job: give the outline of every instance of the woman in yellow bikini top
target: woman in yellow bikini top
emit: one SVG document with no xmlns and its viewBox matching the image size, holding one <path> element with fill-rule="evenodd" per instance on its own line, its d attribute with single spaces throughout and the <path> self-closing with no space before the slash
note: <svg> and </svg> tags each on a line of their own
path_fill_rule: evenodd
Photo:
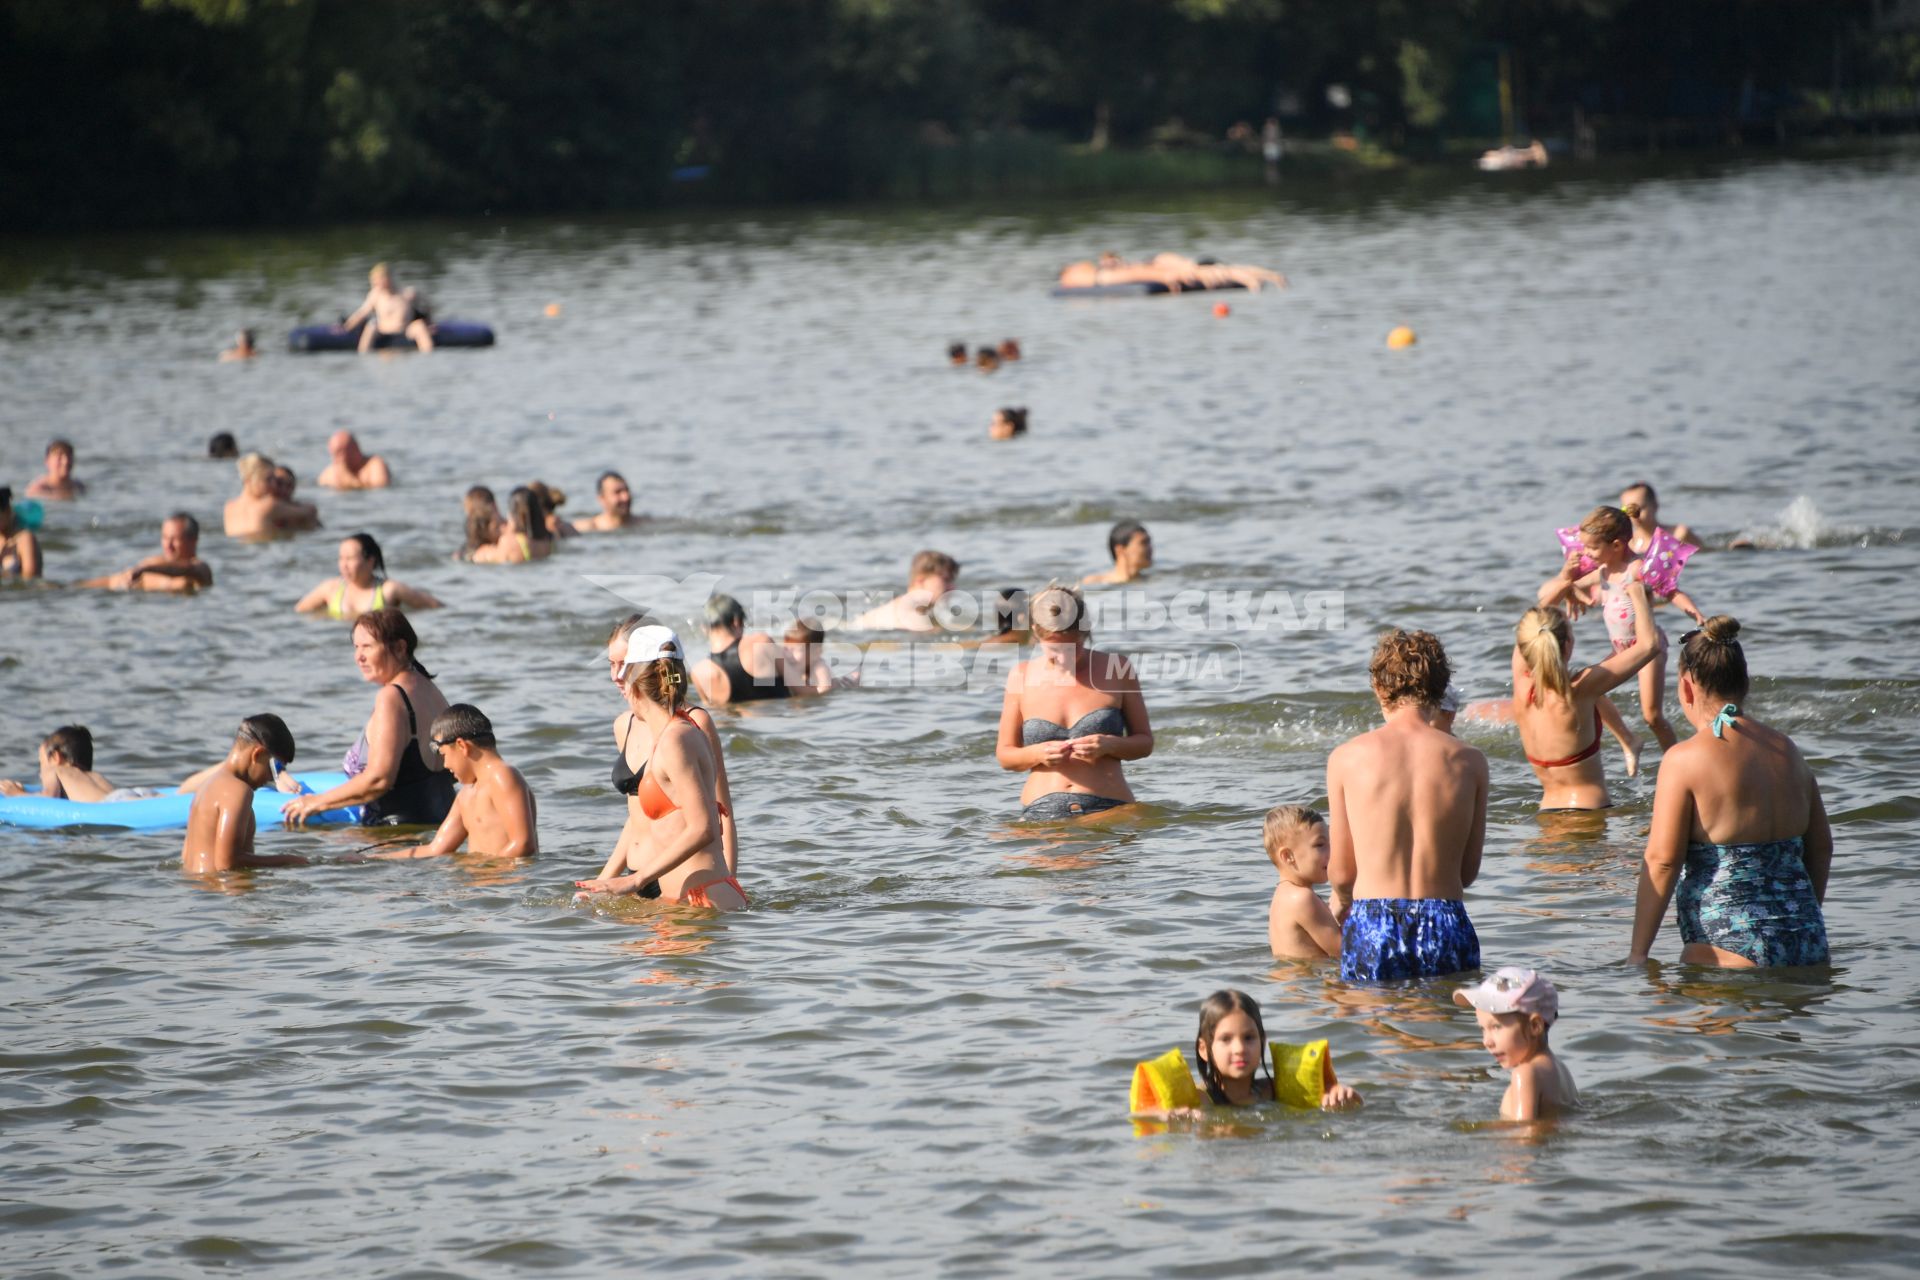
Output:
<svg viewBox="0 0 1920 1280">
<path fill-rule="evenodd" d="M 324 613 L 332 619 L 352 621 L 364 614 L 385 608 L 431 609 L 441 607 L 441 601 L 429 594 L 385 577 L 384 559 L 380 546 L 370 534 L 358 533 L 347 538 L 339 545 L 338 562 L 339 576 L 318 585 L 296 604 L 296 612 Z"/>
</svg>

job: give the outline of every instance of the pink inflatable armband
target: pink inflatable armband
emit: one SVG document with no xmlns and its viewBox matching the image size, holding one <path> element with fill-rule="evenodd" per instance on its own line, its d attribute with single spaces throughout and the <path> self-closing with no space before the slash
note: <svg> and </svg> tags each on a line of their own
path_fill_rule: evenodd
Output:
<svg viewBox="0 0 1920 1280">
<path fill-rule="evenodd" d="M 1686 561 L 1698 550 L 1697 546 L 1679 541 L 1665 527 L 1657 527 L 1642 558 L 1641 578 L 1653 594 L 1662 597 L 1670 597 L 1678 588 L 1679 575 Z"/>
</svg>

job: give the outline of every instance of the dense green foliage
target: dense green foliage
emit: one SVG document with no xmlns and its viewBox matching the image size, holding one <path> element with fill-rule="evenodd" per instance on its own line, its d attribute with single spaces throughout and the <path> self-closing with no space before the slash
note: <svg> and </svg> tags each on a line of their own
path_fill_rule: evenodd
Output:
<svg viewBox="0 0 1920 1280">
<path fill-rule="evenodd" d="M 963 189 L 978 176 L 1019 179 L 1105 147 L 1216 150 L 1229 127 L 1280 112 L 1292 137 L 1348 132 L 1390 150 L 1433 151 L 1447 136 L 1566 132 L 1575 107 L 1604 130 L 1675 119 L 1737 123 L 1805 110 L 1811 90 L 1833 111 L 1843 90 L 1914 83 L 1920 64 L 1915 37 L 1875 33 L 1869 0 L 972 0 L 11 0 L 0 9 L 0 93 L 8 123 L 0 159 L 0 225 L 17 227 L 316 219 L 380 213 L 642 207 L 676 198 L 675 169 L 703 165 L 702 198 L 785 201 Z M 1500 67 L 1513 87 L 1502 115 Z"/>
</svg>

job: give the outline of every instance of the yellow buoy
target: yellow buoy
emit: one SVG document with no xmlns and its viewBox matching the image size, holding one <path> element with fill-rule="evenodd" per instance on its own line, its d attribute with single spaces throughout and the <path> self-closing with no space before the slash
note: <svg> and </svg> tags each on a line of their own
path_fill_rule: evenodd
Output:
<svg viewBox="0 0 1920 1280">
<path fill-rule="evenodd" d="M 1417 336 L 1411 328 L 1406 326 L 1398 326 L 1391 330 L 1387 338 L 1387 345 L 1392 349 L 1400 349 L 1413 346 L 1417 341 Z"/>
</svg>

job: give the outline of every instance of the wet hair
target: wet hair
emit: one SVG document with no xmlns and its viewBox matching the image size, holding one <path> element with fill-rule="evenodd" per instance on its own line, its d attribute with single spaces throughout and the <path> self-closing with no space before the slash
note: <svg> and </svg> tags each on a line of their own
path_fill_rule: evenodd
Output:
<svg viewBox="0 0 1920 1280">
<path fill-rule="evenodd" d="M 628 483 L 618 471 L 608 470 L 602 472 L 596 481 L 595 490 L 596 494 L 604 493 L 608 481 L 617 481 L 622 484 Z"/>
<path fill-rule="evenodd" d="M 1314 809 L 1296 804 L 1271 808 L 1265 816 L 1263 824 L 1263 845 L 1269 857 L 1277 857 L 1277 852 L 1297 830 L 1327 825 L 1325 817 Z"/>
<path fill-rule="evenodd" d="M 232 432 L 217 432 L 208 440 L 208 458 L 221 460 L 238 457 L 238 446 Z"/>
<path fill-rule="evenodd" d="M 500 513 L 494 493 L 489 487 L 475 485 L 463 497 L 466 542 L 462 549 L 462 556 L 469 556 L 481 546 L 489 545 L 498 540 Z"/>
<path fill-rule="evenodd" d="M 968 355 L 967 345 L 963 342 L 953 342 L 948 347 L 947 352 L 949 361 L 957 364 L 966 362 Z"/>
<path fill-rule="evenodd" d="M 248 328 L 238 330 L 237 337 L 240 344 L 250 348 L 255 345 L 255 330 Z"/>
<path fill-rule="evenodd" d="M 389 607 L 363 613 L 354 621 L 353 630 L 367 629 L 372 638 L 391 653 L 395 652 L 419 674 L 429 679 L 434 677 L 415 657 L 419 644 L 418 637 L 410 622 L 402 611 Z"/>
<path fill-rule="evenodd" d="M 1702 691 L 1714 697 L 1738 704 L 1744 702 L 1750 691 L 1750 679 L 1743 650 L 1737 639 L 1741 628 L 1738 620 L 1726 615 L 1716 615 L 1705 620 L 1699 629 L 1688 633 L 1682 640 L 1678 664 L 1679 673 L 1689 676 Z"/>
<path fill-rule="evenodd" d="M 493 728 L 489 719 L 472 704 L 457 703 L 451 705 L 432 720 L 429 732 L 432 738 L 444 741 L 464 740 L 476 746 L 490 750 L 495 749 L 497 744 Z"/>
<path fill-rule="evenodd" d="M 357 544 L 363 557 L 372 564 L 376 576 L 384 576 L 386 571 L 382 550 L 373 536 L 364 532 L 351 534 L 346 540 Z"/>
<path fill-rule="evenodd" d="M 529 486 L 518 486 L 510 492 L 507 504 L 507 512 L 511 523 L 527 536 L 536 541 L 551 540 L 552 534 L 546 523 L 548 509 L 540 493 Z"/>
<path fill-rule="evenodd" d="M 1134 537 L 1147 532 L 1143 523 L 1134 519 L 1123 519 L 1112 526 L 1107 539 L 1110 554 L 1117 560 L 1120 549 L 1130 543 Z"/>
<path fill-rule="evenodd" d="M 49 456 L 57 452 L 64 453 L 71 460 L 75 455 L 74 445 L 64 438 L 56 438 L 49 441 L 45 450 L 45 455 Z"/>
<path fill-rule="evenodd" d="M 744 628 L 747 620 L 745 609 L 734 596 L 723 594 L 716 594 L 705 603 L 705 617 L 709 629 L 723 628 L 727 629 Z"/>
<path fill-rule="evenodd" d="M 162 522 L 163 526 L 167 523 L 178 522 L 184 525 L 188 541 L 197 543 L 200 532 L 200 527 L 196 517 L 184 511 L 177 511 L 167 516 Z"/>
<path fill-rule="evenodd" d="M 1261 1039 L 1262 1051 L 1255 1067 L 1256 1077 L 1261 1066 L 1265 1066 L 1271 1079 L 1270 1056 L 1266 1053 L 1267 1037 L 1259 1006 L 1252 997 L 1238 990 L 1222 989 L 1211 994 L 1202 1004 L 1195 1044 L 1196 1067 L 1210 1099 L 1217 1104 L 1224 1104 L 1228 1101 L 1217 1070 L 1210 1060 L 1213 1034 L 1219 1023 L 1232 1012 L 1243 1012 L 1251 1018 Z"/>
<path fill-rule="evenodd" d="M 1637 504 L 1628 503 L 1622 508 L 1603 506 L 1596 507 L 1580 524 L 1579 529 L 1583 535 L 1603 543 L 1630 540 L 1633 531 L 1632 518 L 1638 515 L 1641 509 Z"/>
<path fill-rule="evenodd" d="M 10 486 L 0 486 L 0 508 L 5 508 L 10 509 L 12 505 L 12 491 Z"/>
<path fill-rule="evenodd" d="M 1017 339 L 1009 338 L 1001 341 L 996 352 L 1002 361 L 1015 361 L 1021 359 L 1021 349 Z"/>
<path fill-rule="evenodd" d="M 532 480 L 526 487 L 539 496 L 549 513 L 555 511 L 565 504 L 566 498 L 565 492 L 540 480 Z"/>
<path fill-rule="evenodd" d="M 623 678 L 623 687 L 670 712 L 675 712 L 685 705 L 689 686 L 687 669 L 682 659 L 663 656 L 628 669 Z"/>
<path fill-rule="evenodd" d="M 1023 406 L 1019 407 L 1003 406 L 997 412 L 1008 420 L 1011 425 L 1013 434 L 1018 435 L 1027 433 L 1028 427 L 1028 409 Z"/>
<path fill-rule="evenodd" d="M 236 733 L 236 741 L 249 741 L 264 747 L 272 759 L 277 760 L 283 765 L 289 764 L 294 760 L 296 747 L 292 732 L 279 716 L 269 713 L 263 713 L 244 718 Z"/>
<path fill-rule="evenodd" d="M 1077 586 L 1067 586 L 1054 582 L 1031 595 L 1029 602 L 1030 626 L 1035 635 L 1045 639 L 1072 636 L 1084 639 L 1091 632 L 1091 619 L 1082 593 Z"/>
<path fill-rule="evenodd" d="M 1006 635 L 1021 629 L 1028 620 L 1029 604 L 1025 588 L 1011 587 L 1001 589 L 995 593 L 994 615 L 995 635 Z"/>
<path fill-rule="evenodd" d="M 998 367 L 1001 362 L 999 354 L 991 343 L 984 343 L 979 346 L 976 355 L 976 365 L 982 369 L 993 369 Z"/>
<path fill-rule="evenodd" d="M 83 771 L 91 771 L 93 767 L 94 747 L 90 731 L 83 725 L 66 725 L 56 728 L 43 739 L 41 745 L 50 753 L 57 753 L 69 764 Z"/>
<path fill-rule="evenodd" d="M 941 576 L 951 580 L 959 578 L 960 564 L 950 556 L 936 550 L 923 550 L 916 554 L 910 564 L 909 581 L 926 576 Z"/>
<path fill-rule="evenodd" d="M 1376 694 L 1389 709 L 1403 702 L 1413 702 L 1424 707 L 1437 707 L 1451 679 L 1451 672 L 1442 644 L 1436 636 L 1424 631 L 1410 632 L 1395 628 L 1382 635 L 1374 648 L 1369 667 L 1370 681 Z"/>
<path fill-rule="evenodd" d="M 1565 698 L 1570 696 L 1570 682 L 1564 655 L 1573 638 L 1570 623 L 1563 610 L 1537 607 L 1527 611 L 1515 628 L 1515 641 L 1524 662 L 1536 685 L 1550 690 Z"/>
</svg>

